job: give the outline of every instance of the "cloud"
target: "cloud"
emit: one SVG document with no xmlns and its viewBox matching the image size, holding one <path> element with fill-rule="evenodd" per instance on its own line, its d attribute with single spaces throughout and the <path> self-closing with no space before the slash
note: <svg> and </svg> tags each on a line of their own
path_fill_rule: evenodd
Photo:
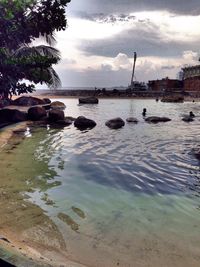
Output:
<svg viewBox="0 0 200 267">
<path fill-rule="evenodd" d="M 62 59 L 61 63 L 64 65 L 73 65 L 77 63 L 77 61 L 73 59 L 67 58 L 63 58 L 65 59 Z"/>
<path fill-rule="evenodd" d="M 162 66 L 161 69 L 166 70 L 171 70 L 177 68 L 177 66 L 175 65 L 171 65 L 167 66 Z"/>
<path fill-rule="evenodd" d="M 102 1 L 96 0 L 86 0 L 84 1 L 80 0 L 76 0 L 71 2 L 68 6 L 72 13 L 73 11 L 77 16 L 80 11 L 90 14 L 95 13 L 114 14 L 125 13 L 144 11 L 166 10 L 178 14 L 191 14 L 195 15 L 200 14 L 199 0 L 170 0 L 166 1 L 160 0 L 123 0 L 100 0 Z"/>
<path fill-rule="evenodd" d="M 193 62 L 198 60 L 199 57 L 197 52 L 194 52 L 190 50 L 186 50 L 188 51 L 184 51 L 183 54 L 183 58 L 189 62 Z"/>
<path fill-rule="evenodd" d="M 78 48 L 89 56 L 94 55 L 110 57 L 114 57 L 120 52 L 128 55 L 128 57 L 132 57 L 134 51 L 138 52 L 138 55 L 143 57 L 145 56 L 176 57 L 181 55 L 183 51 L 190 49 L 194 51 L 199 49 L 200 37 L 197 33 L 179 32 L 177 33 L 175 28 L 173 32 L 172 25 L 168 28 L 164 22 L 159 24 L 148 20 L 136 21 L 132 26 L 128 28 L 124 28 L 124 30 L 108 38 L 101 39 L 97 40 L 86 40 L 80 44 Z M 197 19 L 200 20 L 200 17 Z"/>
<path fill-rule="evenodd" d="M 136 16 L 128 14 L 110 14 L 108 15 L 104 13 L 97 13 L 89 14 L 85 12 L 78 12 L 77 16 L 78 15 L 81 19 L 84 19 L 94 21 L 100 23 L 111 23 L 113 24 L 119 22 L 129 22 L 134 21 L 136 20 Z"/>
</svg>

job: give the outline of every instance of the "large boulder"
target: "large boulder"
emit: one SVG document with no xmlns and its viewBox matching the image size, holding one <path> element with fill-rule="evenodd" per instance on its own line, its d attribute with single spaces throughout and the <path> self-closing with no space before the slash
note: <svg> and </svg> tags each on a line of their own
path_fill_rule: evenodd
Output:
<svg viewBox="0 0 200 267">
<path fill-rule="evenodd" d="M 79 104 L 98 104 L 99 101 L 98 98 L 94 97 L 85 97 L 83 98 L 79 98 Z"/>
<path fill-rule="evenodd" d="M 5 108 L 7 109 L 1 109 L 0 112 L 0 123 L 14 123 L 21 122 L 27 120 L 27 114 L 23 112 L 16 109 L 9 109 Z"/>
<path fill-rule="evenodd" d="M 57 109 L 53 109 L 49 111 L 49 121 L 51 122 L 64 121 L 64 112 L 61 110 Z"/>
<path fill-rule="evenodd" d="M 46 111 L 44 107 L 36 106 L 34 107 L 29 108 L 28 113 L 28 119 L 35 121 L 41 120 L 42 119 L 46 117 L 47 115 Z"/>
<path fill-rule="evenodd" d="M 129 123 L 138 123 L 138 120 L 137 119 L 133 117 L 130 117 L 125 120 Z"/>
<path fill-rule="evenodd" d="M 43 100 L 45 104 L 50 104 L 51 102 L 52 101 L 48 98 L 44 98 L 41 100 Z"/>
<path fill-rule="evenodd" d="M 54 101 L 50 104 L 52 110 L 53 109 L 61 109 L 61 110 L 66 108 L 65 104 L 62 102 L 58 101 Z"/>
<path fill-rule="evenodd" d="M 117 129 L 122 128 L 125 124 L 125 123 L 122 119 L 118 117 L 119 118 L 116 118 L 109 120 L 105 123 L 106 126 L 112 129 Z"/>
<path fill-rule="evenodd" d="M 172 120 L 166 117 L 162 117 L 152 116 L 145 119 L 145 121 L 149 123 L 153 123 L 166 122 L 170 121 Z"/>
<path fill-rule="evenodd" d="M 81 130 L 83 130 L 89 128 L 91 129 L 92 128 L 96 126 L 96 122 L 90 119 L 86 118 L 83 116 L 79 116 L 74 122 L 74 126 Z"/>
<path fill-rule="evenodd" d="M 12 104 L 14 105 L 21 106 L 30 106 L 41 105 L 46 104 L 44 100 L 34 97 L 30 96 L 23 96 L 18 98 L 14 100 L 13 100 Z"/>
</svg>

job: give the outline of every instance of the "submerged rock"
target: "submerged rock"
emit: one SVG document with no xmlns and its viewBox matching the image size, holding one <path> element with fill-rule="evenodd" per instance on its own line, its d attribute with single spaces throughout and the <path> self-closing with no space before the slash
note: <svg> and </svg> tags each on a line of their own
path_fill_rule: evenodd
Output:
<svg viewBox="0 0 200 267">
<path fill-rule="evenodd" d="M 86 97 L 84 98 L 79 98 L 79 104 L 98 104 L 99 101 L 98 98 L 94 97 Z"/>
<path fill-rule="evenodd" d="M 33 107 L 29 108 L 28 113 L 28 119 L 35 121 L 41 120 L 42 119 L 46 117 L 47 115 L 45 108 L 38 106 Z"/>
<path fill-rule="evenodd" d="M 79 225 L 68 215 L 63 213 L 59 213 L 58 216 L 59 219 L 66 223 L 66 224 L 70 226 L 73 231 L 78 231 L 79 229 Z"/>
<path fill-rule="evenodd" d="M 71 207 L 74 212 L 80 217 L 83 219 L 87 218 L 86 217 L 84 212 L 80 209 L 76 207 L 73 206 Z"/>
<path fill-rule="evenodd" d="M 89 128 L 94 128 L 96 126 L 96 122 L 90 119 L 86 118 L 83 116 L 79 116 L 74 122 L 74 126 L 81 130 L 83 130 Z"/>
<path fill-rule="evenodd" d="M 125 120 L 129 123 L 138 123 L 138 122 L 137 118 L 131 117 L 130 117 Z"/>
<path fill-rule="evenodd" d="M 66 107 L 64 103 L 59 101 L 55 101 L 50 104 L 52 110 L 53 109 L 65 109 Z"/>
<path fill-rule="evenodd" d="M 49 113 L 49 121 L 53 122 L 64 121 L 64 112 L 62 110 L 56 109 L 52 109 L 54 110 L 50 110 Z"/>
<path fill-rule="evenodd" d="M 171 121 L 172 120 L 166 117 L 162 117 L 152 116 L 147 118 L 146 117 L 145 121 L 150 123 L 154 123 L 165 122 Z"/>
<path fill-rule="evenodd" d="M 62 126 L 68 126 L 72 124 L 74 122 L 68 119 L 63 119 L 65 120 L 60 120 L 56 121 L 56 124 Z"/>
<path fill-rule="evenodd" d="M 117 129 L 122 128 L 125 124 L 125 123 L 122 119 L 118 117 L 119 118 L 116 118 L 109 120 L 105 123 L 106 126 L 112 129 Z"/>
<path fill-rule="evenodd" d="M 30 96 L 23 96 L 18 98 L 14 100 L 13 99 L 12 105 L 23 106 L 30 106 L 41 105 L 46 104 L 44 100 L 34 97 Z"/>
<path fill-rule="evenodd" d="M 75 118 L 70 116 L 66 116 L 65 119 L 68 120 L 75 121 L 77 119 Z"/>
<path fill-rule="evenodd" d="M 194 121 L 194 117 L 193 117 L 189 115 L 185 116 L 182 118 L 182 121 L 186 122 L 190 122 Z"/>
</svg>

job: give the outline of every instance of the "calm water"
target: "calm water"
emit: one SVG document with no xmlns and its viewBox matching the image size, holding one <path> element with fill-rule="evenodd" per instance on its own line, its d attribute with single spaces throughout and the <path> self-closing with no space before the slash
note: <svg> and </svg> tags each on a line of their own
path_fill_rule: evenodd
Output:
<svg viewBox="0 0 200 267">
<path fill-rule="evenodd" d="M 79 106 L 76 99 L 63 100 L 67 107 L 65 111 L 67 116 L 77 116 L 82 115 L 95 120 L 98 126 L 89 131 L 78 131 L 73 125 L 62 129 L 57 129 L 32 127 L 24 133 L 24 138 L 22 142 L 18 142 L 17 138 L 2 150 L 0 156 L 0 210 L 1 214 L 0 229 L 10 232 L 17 232 L 19 240 L 41 252 L 44 257 L 51 259 L 50 266 L 57 266 L 58 262 L 65 262 L 65 257 L 84 265 L 94 267 L 131 266 L 161 266 L 200 267 L 200 165 L 192 151 L 200 145 L 200 115 L 198 103 L 171 104 L 165 103 L 157 103 L 153 100 L 100 100 L 100 104 L 92 106 L 87 105 Z M 118 116 L 124 119 L 132 115 L 140 120 L 138 124 L 127 124 L 121 130 L 110 130 L 104 125 L 106 120 Z M 173 120 L 167 123 L 153 124 L 146 124 L 141 115 L 143 107 L 147 108 L 147 115 L 169 116 Z M 188 124 L 180 120 L 183 114 L 187 114 L 192 110 L 197 116 L 194 122 Z M 23 266 L 31 266 L 25 263 L 14 257 L 12 260 Z"/>
</svg>

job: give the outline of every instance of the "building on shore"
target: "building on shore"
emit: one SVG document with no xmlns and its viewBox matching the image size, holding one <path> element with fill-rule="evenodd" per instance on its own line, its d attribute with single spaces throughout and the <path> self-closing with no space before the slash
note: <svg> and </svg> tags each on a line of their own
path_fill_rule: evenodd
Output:
<svg viewBox="0 0 200 267">
<path fill-rule="evenodd" d="M 166 92 L 173 92 L 182 91 L 183 89 L 183 82 L 181 80 L 175 79 L 170 79 L 167 77 L 160 80 L 152 80 L 148 82 L 148 86 L 149 90 L 153 91 Z"/>
<path fill-rule="evenodd" d="M 183 71 L 184 87 L 184 91 L 196 92 L 200 92 L 200 65 L 194 65 L 196 66 L 192 66 L 186 67 L 182 69 Z"/>
</svg>

